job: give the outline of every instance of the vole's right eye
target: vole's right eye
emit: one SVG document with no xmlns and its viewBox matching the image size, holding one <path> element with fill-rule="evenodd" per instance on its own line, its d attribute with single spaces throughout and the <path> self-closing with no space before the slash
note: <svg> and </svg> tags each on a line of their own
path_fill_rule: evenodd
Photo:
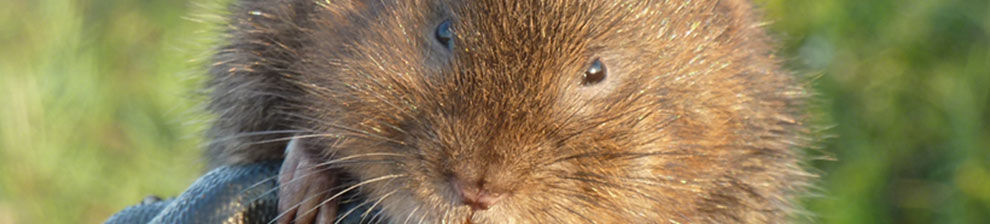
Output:
<svg viewBox="0 0 990 224">
<path fill-rule="evenodd" d="M 451 22 L 449 19 L 444 21 L 438 25 L 435 31 L 435 38 L 440 44 L 448 49 L 452 49 L 453 39 L 453 34 L 451 30 Z"/>
<path fill-rule="evenodd" d="M 595 59 L 586 70 L 581 84 L 586 86 L 593 85 L 599 83 L 605 79 L 607 75 L 607 70 L 605 64 L 599 59 Z"/>
</svg>

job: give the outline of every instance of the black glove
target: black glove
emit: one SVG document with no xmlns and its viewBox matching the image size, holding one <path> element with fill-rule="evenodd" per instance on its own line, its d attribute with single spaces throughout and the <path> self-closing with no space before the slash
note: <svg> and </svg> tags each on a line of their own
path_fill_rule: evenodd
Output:
<svg viewBox="0 0 990 224">
<path fill-rule="evenodd" d="M 177 197 L 166 200 L 147 199 L 140 204 L 126 208 L 108 219 L 106 223 L 110 224 L 123 223 L 129 224 L 136 223 L 258 223 L 263 224 L 268 223 L 278 215 L 277 206 L 277 177 L 281 161 L 273 161 L 237 166 L 227 166 L 218 168 L 206 174 L 193 183 L 186 191 Z"/>
</svg>

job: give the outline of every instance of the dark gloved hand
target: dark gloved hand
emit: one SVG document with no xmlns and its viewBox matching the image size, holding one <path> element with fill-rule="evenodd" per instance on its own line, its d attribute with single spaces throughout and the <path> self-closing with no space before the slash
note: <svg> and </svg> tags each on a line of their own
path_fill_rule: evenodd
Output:
<svg viewBox="0 0 990 224">
<path fill-rule="evenodd" d="M 204 175 L 195 182 L 183 193 L 177 197 L 166 200 L 157 200 L 150 198 L 138 205 L 129 207 L 119 212 L 105 222 L 109 224 L 125 223 L 129 224 L 140 223 L 268 223 L 278 215 L 276 181 L 281 161 L 274 161 L 238 166 L 227 166 L 218 168 Z"/>
<path fill-rule="evenodd" d="M 201 177 L 190 186 L 187 190 L 177 197 L 165 200 L 150 197 L 141 203 L 124 209 L 108 219 L 106 224 L 163 223 L 204 223 L 257 224 L 276 223 L 271 221 L 278 216 L 278 197 L 277 182 L 281 161 L 266 162 L 236 166 L 226 166 L 215 169 Z M 377 214 L 377 211 L 368 211 L 368 203 L 362 203 L 363 199 L 354 195 L 347 196 L 352 199 L 343 201 L 339 209 L 351 213 L 337 213 L 337 223 L 349 224 L 358 223 L 370 223 L 377 219 L 367 217 L 361 214 Z"/>
</svg>

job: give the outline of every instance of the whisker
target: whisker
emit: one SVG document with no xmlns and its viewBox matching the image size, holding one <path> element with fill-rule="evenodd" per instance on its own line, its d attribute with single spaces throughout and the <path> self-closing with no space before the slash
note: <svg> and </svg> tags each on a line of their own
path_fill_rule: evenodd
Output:
<svg viewBox="0 0 990 224">
<path fill-rule="evenodd" d="M 652 156 L 659 156 L 663 155 L 672 156 L 678 156 L 689 155 L 685 153 L 677 151 L 671 151 L 639 152 L 601 152 L 607 150 L 601 150 L 595 149 L 595 152 L 584 152 L 563 156 L 540 165 L 542 166 L 546 166 L 570 160 L 586 158 L 607 157 L 602 159 L 612 160 L 629 159 L 633 159 Z"/>
<path fill-rule="evenodd" d="M 287 114 L 286 115 L 297 118 L 306 120 L 330 127 L 335 129 L 357 134 L 361 134 L 364 136 L 354 136 L 359 137 L 373 138 L 390 142 L 402 145 L 409 145 L 402 141 L 390 138 L 376 134 L 368 132 L 364 130 L 333 123 L 328 123 L 328 122 L 309 117 L 300 114 L 296 114 Z"/>
<path fill-rule="evenodd" d="M 239 192 L 238 194 L 242 194 L 252 189 L 262 185 L 264 183 L 275 179 L 279 176 L 277 174 L 269 177 L 267 177 L 261 180 L 256 183 L 251 185 L 244 189 Z M 278 189 L 278 183 L 276 183 L 276 186 L 272 189 L 267 190 L 259 195 L 249 200 L 249 201 L 253 202 L 259 200 L 264 197 L 274 192 Z"/>
<path fill-rule="evenodd" d="M 297 203 L 289 209 L 280 213 L 274 218 L 266 224 L 272 224 L 291 212 L 294 212 L 294 209 L 296 209 L 304 203 L 317 197 L 314 196 L 313 197 L 309 197 Z M 322 191 L 320 191 L 319 194 L 322 194 L 330 192 L 334 190 L 333 188 Z M 318 208 L 324 204 L 326 202 L 322 202 L 313 208 Z M 303 214 L 309 214 L 309 211 L 307 211 L 307 212 Z"/>
<path fill-rule="evenodd" d="M 345 218 L 358 209 L 361 208 L 371 202 L 371 200 L 365 200 L 365 201 L 359 204 L 339 217 L 341 218 L 334 222 L 334 224 L 341 224 L 339 223 L 345 219 Z M 398 190 L 393 190 L 385 195 L 385 197 L 397 191 Z M 373 209 L 373 207 L 368 207 L 370 208 L 366 208 L 369 210 Z"/>
<path fill-rule="evenodd" d="M 384 210 L 379 210 L 379 211 L 375 213 L 370 221 L 377 223 L 380 223 L 386 221 L 388 220 L 385 220 L 385 216 L 383 216 Z"/>
<path fill-rule="evenodd" d="M 380 181 L 392 179 L 397 178 L 404 177 L 407 175 L 401 175 L 395 174 L 397 175 L 388 175 L 380 177 L 367 180 L 354 185 L 347 188 L 341 191 L 327 199 L 313 208 L 312 208 L 303 213 L 307 214 L 314 211 L 323 205 L 339 197 L 352 190 L 356 189 L 361 186 L 364 185 Z"/>
<path fill-rule="evenodd" d="M 413 211 L 408 214 L 406 219 L 402 222 L 403 224 L 407 223 L 412 216 L 421 208 L 421 206 L 417 206 L 417 207 L 413 209 Z"/>
<path fill-rule="evenodd" d="M 421 224 L 423 223 L 426 216 L 425 212 L 424 210 L 424 215 L 421 215 L 419 221 L 418 220 L 417 224 Z"/>
<path fill-rule="evenodd" d="M 397 192 L 399 190 L 394 190 L 386 194 L 381 197 L 366 211 L 362 214 L 362 218 L 360 222 L 363 223 L 368 214 L 370 214 L 371 210 L 372 212 L 376 206 L 377 206 L 386 198 Z M 369 220 L 369 222 L 371 221 L 373 220 Z"/>
<path fill-rule="evenodd" d="M 618 190 L 636 194 L 643 197 L 650 198 L 654 198 L 656 197 L 643 191 L 635 186 L 642 185 L 672 189 L 689 191 L 693 190 L 692 188 L 681 186 L 688 183 L 683 183 L 673 180 L 673 178 L 667 179 L 652 177 L 623 176 L 615 175 L 606 175 L 590 173 L 582 173 L 575 175 L 558 175 L 562 178 L 593 184 L 597 186 L 603 186 Z M 623 184 L 612 184 L 616 178 L 621 179 Z M 559 190 L 569 190 L 565 188 L 559 188 Z M 574 192 L 580 195 L 580 192 Z"/>
<path fill-rule="evenodd" d="M 573 176 L 561 176 L 561 178 L 580 181 L 587 183 L 591 183 L 596 186 L 602 186 L 624 191 L 629 192 L 640 194 L 642 196 L 646 197 L 650 197 L 650 195 L 642 192 L 636 189 L 631 186 L 627 183 L 619 184 L 615 184 L 611 182 L 606 179 L 594 179 L 585 177 Z"/>
<path fill-rule="evenodd" d="M 343 161 L 346 161 L 355 158 L 367 157 L 376 156 L 384 156 L 405 157 L 409 157 L 406 155 L 404 155 L 396 153 L 362 153 L 364 154 L 360 154 L 343 157 L 325 162 L 314 165 L 318 167 L 321 166 L 328 165 L 336 163 Z"/>
<path fill-rule="evenodd" d="M 264 135 L 288 134 L 304 133 L 308 131 L 298 130 L 271 130 L 269 131 L 259 131 L 239 133 L 234 135 L 228 136 L 224 136 L 224 137 L 211 140 L 202 144 L 209 145 L 229 141 L 234 139 L 248 137 Z"/>
<path fill-rule="evenodd" d="M 306 177 L 313 175 L 319 174 L 320 172 L 335 168 L 344 167 L 342 166 L 328 166 L 322 168 L 313 170 L 313 171 L 303 175 L 296 177 L 288 182 L 284 183 L 276 183 L 277 186 L 275 188 L 267 190 L 260 195 L 250 200 L 251 201 L 255 201 L 270 194 L 275 193 L 279 189 L 278 186 L 286 184 L 290 184 L 298 181 L 302 181 Z M 384 162 L 392 162 L 389 160 L 362 160 L 360 161 L 338 161 L 335 165 L 342 165 L 354 163 L 361 163 Z M 253 184 L 247 188 L 241 191 L 241 193 L 245 192 L 262 184 L 267 181 L 278 178 L 278 175 L 273 175 L 262 180 L 257 183 Z"/>
<path fill-rule="evenodd" d="M 327 199 L 322 202 L 316 206 L 304 212 L 303 214 L 308 214 L 314 211 L 323 205 L 352 190 L 364 185 L 384 180 L 386 180 L 403 177 L 407 175 L 400 175 L 397 174 L 393 175 L 387 175 L 367 180 L 354 185 L 347 188 L 341 191 Z M 310 200 L 314 199 L 316 197 L 311 197 L 299 202 L 289 210 L 283 212 L 277 216 L 269 224 L 281 218 L 293 209 L 297 208 L 303 203 Z M 324 193 L 336 189 L 331 189 L 320 193 Z"/>
<path fill-rule="evenodd" d="M 297 181 L 301 181 L 307 176 L 319 174 L 320 172 L 335 168 L 344 167 L 341 165 L 359 163 L 364 164 L 364 163 L 385 162 L 391 162 L 391 160 L 349 160 L 354 158 L 358 158 L 362 155 L 373 154 L 378 154 L 385 155 L 390 153 L 367 153 L 343 158 L 315 165 L 314 167 L 320 167 L 320 169 L 316 169 L 306 174 L 296 177 L 288 182 L 284 183 L 277 183 L 275 188 L 267 190 L 260 195 L 250 200 L 251 201 L 255 201 L 259 199 L 275 192 L 278 190 L 278 185 L 290 184 Z M 263 179 L 241 191 L 242 193 L 262 185 L 266 182 L 278 178 L 277 174 Z M 333 166 L 335 165 L 339 165 L 341 166 Z"/>
<path fill-rule="evenodd" d="M 441 218 L 441 224 L 447 224 L 447 218 L 451 209 L 444 209 L 444 213 Z"/>
<path fill-rule="evenodd" d="M 323 171 L 330 170 L 330 169 L 344 167 L 342 166 L 328 166 L 316 169 L 308 173 L 294 178 L 288 182 L 284 183 L 278 183 L 278 185 L 290 184 L 298 181 L 302 181 L 304 177 L 307 177 L 312 175 L 316 175 Z M 367 163 L 380 162 L 393 162 L 390 160 L 362 160 L 360 161 L 351 161 L 339 162 L 333 165 L 342 165 L 356 163 L 363 164 Z M 279 189 L 277 188 L 278 187 L 265 191 L 262 195 L 255 198 L 252 201 L 259 199 L 264 196 L 275 192 Z M 275 177 L 270 177 L 265 179 L 277 178 L 277 174 Z"/>
<path fill-rule="evenodd" d="M 338 134 L 323 133 L 319 134 L 297 135 L 294 136 L 284 137 L 264 140 L 247 143 L 245 145 L 252 145 L 265 144 L 269 143 L 278 142 L 289 141 L 295 139 L 315 138 L 322 137 L 339 137 L 343 135 Z M 344 137 L 356 137 L 360 138 L 364 136 L 358 136 L 352 135 Z"/>
</svg>

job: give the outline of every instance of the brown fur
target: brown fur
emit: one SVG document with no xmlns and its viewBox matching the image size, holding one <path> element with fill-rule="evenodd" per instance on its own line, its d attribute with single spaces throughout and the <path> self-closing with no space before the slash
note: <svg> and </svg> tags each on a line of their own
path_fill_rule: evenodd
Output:
<svg viewBox="0 0 990 224">
<path fill-rule="evenodd" d="M 213 69 L 211 110 L 219 116 L 210 133 L 214 141 L 209 150 L 214 165 L 281 158 L 287 136 L 299 135 L 324 160 L 363 155 L 361 162 L 333 164 L 360 182 L 395 174 L 389 180 L 373 182 L 359 188 L 369 199 L 382 199 L 385 216 L 400 223 L 404 219 L 459 223 L 469 220 L 476 223 L 783 223 L 795 212 L 794 195 L 803 191 L 809 177 L 800 166 L 800 147 L 807 144 L 801 109 L 806 93 L 788 73 L 781 70 L 749 3 L 741 0 L 703 1 L 571 1 L 567 0 L 387 1 L 362 1 L 258 0 L 241 2 L 231 13 L 229 44 L 218 51 Z M 474 212 L 460 202 L 447 180 L 452 176 L 486 182 L 488 187 L 512 193 L 491 209 Z M 591 60 L 600 57 L 607 65 L 609 75 L 600 85 L 581 86 L 581 75 Z M 452 51 L 434 45 L 433 30 L 443 19 L 451 19 L 456 37 Z"/>
</svg>

